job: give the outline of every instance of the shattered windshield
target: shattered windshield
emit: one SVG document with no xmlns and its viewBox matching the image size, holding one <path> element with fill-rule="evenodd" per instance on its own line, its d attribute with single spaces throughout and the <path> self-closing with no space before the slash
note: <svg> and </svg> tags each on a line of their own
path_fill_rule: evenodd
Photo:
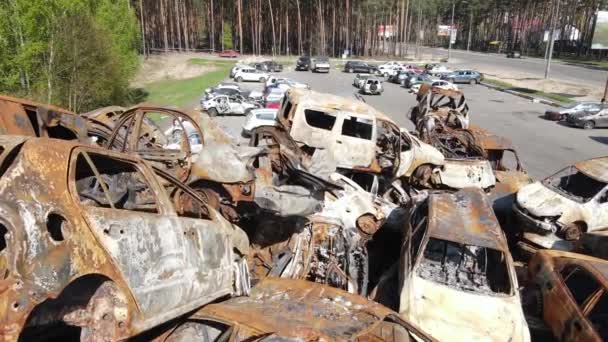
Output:
<svg viewBox="0 0 608 342">
<path fill-rule="evenodd" d="M 581 204 L 590 200 L 603 189 L 606 187 L 607 183 L 596 180 L 586 175 L 580 171 L 574 166 L 570 166 L 545 179 L 542 183 L 546 186 Z"/>
<path fill-rule="evenodd" d="M 512 289 L 506 259 L 503 253 L 493 249 L 471 245 L 467 245 L 439 239 L 430 238 L 417 272 L 421 278 L 454 288 L 458 290 L 478 293 L 488 295 L 512 295 Z"/>
</svg>

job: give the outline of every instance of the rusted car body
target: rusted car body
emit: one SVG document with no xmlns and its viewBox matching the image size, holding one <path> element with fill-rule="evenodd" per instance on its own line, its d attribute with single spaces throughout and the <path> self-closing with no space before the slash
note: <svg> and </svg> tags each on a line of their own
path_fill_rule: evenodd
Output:
<svg viewBox="0 0 608 342">
<path fill-rule="evenodd" d="M 237 150 L 219 130 L 217 125 L 177 110 L 142 105 L 128 109 L 119 115 L 115 115 L 121 108 L 110 107 L 88 115 L 89 121 L 89 132 L 106 148 L 127 153 L 137 153 L 140 157 L 169 172 L 181 181 L 201 191 L 209 199 L 209 203 L 232 221 L 237 221 L 240 217 L 235 207 L 241 202 L 254 202 L 255 183 L 253 171 L 248 166 L 248 151 Z M 206 124 L 202 130 L 199 122 Z"/>
<path fill-rule="evenodd" d="M 605 247 L 608 246 L 608 227 L 596 231 L 582 234 L 581 239 L 576 242 L 573 251 L 579 253 L 596 257 L 608 260 L 608 248 Z"/>
<path fill-rule="evenodd" d="M 252 340 L 287 341 L 385 341 L 389 342 L 422 341 L 436 341 L 411 323 L 402 319 L 394 312 L 376 303 L 359 296 L 353 295 L 335 288 L 300 280 L 274 279 L 269 278 L 254 286 L 249 297 L 240 297 L 206 306 L 189 317 L 189 321 L 169 331 L 158 340 L 169 342 L 187 340 L 188 336 L 200 341 L 201 336 L 207 336 L 214 341 L 248 341 Z"/>
<path fill-rule="evenodd" d="M 536 303 L 530 305 L 529 316 L 541 318 L 558 341 L 606 341 L 608 337 L 608 261 L 580 254 L 550 250 L 542 250 L 535 254 L 531 260 L 528 267 L 530 282 L 525 290 L 531 297 L 536 298 Z"/>
<path fill-rule="evenodd" d="M 182 315 L 219 298 L 247 292 L 249 274 L 243 256 L 249 252 L 247 235 L 205 204 L 196 193 L 165 173 L 161 176 L 164 182 L 173 182 L 175 189 L 170 198 L 150 167 L 138 158 L 71 141 L 13 136 L 0 136 L 1 155 L 0 199 L 0 335 L 6 341 L 80 338 L 87 341 L 122 340 Z"/>
<path fill-rule="evenodd" d="M 420 133 L 424 128 L 431 130 L 436 123 L 441 123 L 453 129 L 468 129 L 470 118 L 469 108 L 464 95 L 460 90 L 445 89 L 440 87 L 433 87 L 429 84 L 423 84 L 417 94 L 417 98 L 418 104 L 410 110 L 410 119 Z"/>
<path fill-rule="evenodd" d="M 519 190 L 513 209 L 523 231 L 523 240 L 520 245 L 524 251 L 532 252 L 538 248 L 548 248 L 564 250 L 572 250 L 572 241 L 578 240 L 582 233 L 591 232 L 605 228 L 608 224 L 608 157 L 602 157 L 578 162 L 541 181 L 530 184 Z"/>
<path fill-rule="evenodd" d="M 325 193 L 322 205 L 311 214 L 297 218 L 289 217 L 287 219 L 274 217 L 258 222 L 256 230 L 251 239 L 254 246 L 254 257 L 251 269 L 257 279 L 271 276 L 296 279 L 304 279 L 329 285 L 366 296 L 370 289 L 369 260 L 371 252 L 368 243 L 382 226 L 396 205 L 375 196 L 364 190 L 352 180 L 342 175 L 336 173 L 331 175 L 330 179 L 342 188 Z"/>
<path fill-rule="evenodd" d="M 473 135 L 475 140 L 475 144 L 483 150 L 485 157 L 490 162 L 496 181 L 494 186 L 489 194 L 489 196 L 493 203 L 493 207 L 499 221 L 504 229 L 508 231 L 510 238 L 516 233 L 516 221 L 512 209 L 515 200 L 515 196 L 519 189 L 533 182 L 531 178 L 525 170 L 514 146 L 510 140 L 504 137 L 493 134 L 486 130 L 479 127 L 472 126 L 468 129 Z"/>
<path fill-rule="evenodd" d="M 1 95 L 0 96 L 0 134 L 5 134 L 38 137 L 46 137 L 70 140 L 77 140 L 86 141 L 87 137 L 87 131 L 86 122 L 76 114 L 68 110 L 50 105 L 41 104 L 27 100 Z"/>
<path fill-rule="evenodd" d="M 414 206 L 407 219 L 399 269 L 399 312 L 406 319 L 411 321 L 439 340 L 530 341 L 530 335 L 521 306 L 515 269 L 507 244 L 507 240 L 498 223 L 487 196 L 480 189 L 466 189 L 453 193 L 447 192 L 431 193 L 427 199 Z"/>
</svg>

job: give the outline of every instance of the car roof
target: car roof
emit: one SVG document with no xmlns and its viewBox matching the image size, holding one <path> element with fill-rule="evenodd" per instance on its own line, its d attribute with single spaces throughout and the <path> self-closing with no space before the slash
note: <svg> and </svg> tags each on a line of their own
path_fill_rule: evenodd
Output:
<svg viewBox="0 0 608 342">
<path fill-rule="evenodd" d="M 349 99 L 331 94 L 325 93 L 320 93 L 306 89 L 293 88 L 289 90 L 288 95 L 291 100 L 299 104 L 309 105 L 313 107 L 329 108 L 357 114 L 360 116 L 365 116 L 389 122 L 395 125 L 394 121 L 384 114 L 364 102 L 352 99 Z"/>
<path fill-rule="evenodd" d="M 507 243 L 493 210 L 492 205 L 485 193 L 481 189 L 467 188 L 454 193 L 444 192 L 430 194 L 428 201 L 429 212 L 428 225 L 429 237 L 450 241 L 462 244 L 473 245 L 493 249 L 507 253 L 508 249 Z"/>
<path fill-rule="evenodd" d="M 604 157 L 595 158 L 575 163 L 575 167 L 586 175 L 599 181 L 606 183 L 608 183 L 608 156 Z"/>
</svg>

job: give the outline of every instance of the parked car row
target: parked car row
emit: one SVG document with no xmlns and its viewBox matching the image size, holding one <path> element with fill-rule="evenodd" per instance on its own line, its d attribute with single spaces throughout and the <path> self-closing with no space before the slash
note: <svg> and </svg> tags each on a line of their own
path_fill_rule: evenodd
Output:
<svg viewBox="0 0 608 342">
<path fill-rule="evenodd" d="M 608 127 L 608 104 L 600 102 L 594 102 L 589 101 L 585 102 L 573 102 L 561 109 L 551 109 L 546 111 L 544 116 L 546 120 L 557 121 L 562 121 L 571 126 L 587 129 Z"/>
</svg>

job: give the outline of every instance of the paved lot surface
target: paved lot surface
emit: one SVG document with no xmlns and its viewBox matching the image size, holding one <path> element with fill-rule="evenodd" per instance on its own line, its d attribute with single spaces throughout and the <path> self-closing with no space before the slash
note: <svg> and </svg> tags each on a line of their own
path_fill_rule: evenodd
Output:
<svg viewBox="0 0 608 342">
<path fill-rule="evenodd" d="M 528 100 L 477 85 L 459 85 L 464 92 L 471 109 L 471 123 L 485 128 L 495 133 L 510 138 L 518 150 L 520 158 L 533 178 L 543 178 L 576 161 L 608 154 L 608 129 L 584 130 L 565 126 L 540 118 L 547 106 L 533 103 Z M 408 110 L 415 104 L 415 97 L 398 85 L 385 82 L 385 92 L 379 96 L 364 96 L 367 102 L 393 119 L 401 126 L 411 130 L 413 126 L 407 117 Z M 331 93 L 341 96 L 354 98 L 353 94 L 356 90 L 352 85 L 353 75 L 333 70 L 328 74 L 314 74 L 310 72 L 302 72 L 286 71 L 281 74 L 297 81 L 308 83 L 314 91 Z M 234 136 L 239 137 L 244 117 L 218 117 L 220 124 Z M 261 89 L 261 84 L 246 83 L 244 87 Z"/>
<path fill-rule="evenodd" d="M 516 74 L 525 73 L 531 77 L 544 78 L 545 60 L 541 58 L 534 58 L 526 57 L 519 59 L 513 59 L 507 58 L 504 54 L 469 52 L 462 50 L 452 50 L 453 65 L 456 67 L 469 68 L 478 68 L 489 69 L 496 68 L 507 71 L 511 71 Z M 605 85 L 608 75 L 608 71 L 597 70 L 583 66 L 569 65 L 569 63 L 553 61 L 551 65 L 551 70 L 550 74 L 551 78 L 579 84 L 590 85 L 603 89 Z M 430 54 L 438 58 L 447 57 L 448 53 L 447 49 L 439 48 L 423 48 L 423 52 Z"/>
</svg>

